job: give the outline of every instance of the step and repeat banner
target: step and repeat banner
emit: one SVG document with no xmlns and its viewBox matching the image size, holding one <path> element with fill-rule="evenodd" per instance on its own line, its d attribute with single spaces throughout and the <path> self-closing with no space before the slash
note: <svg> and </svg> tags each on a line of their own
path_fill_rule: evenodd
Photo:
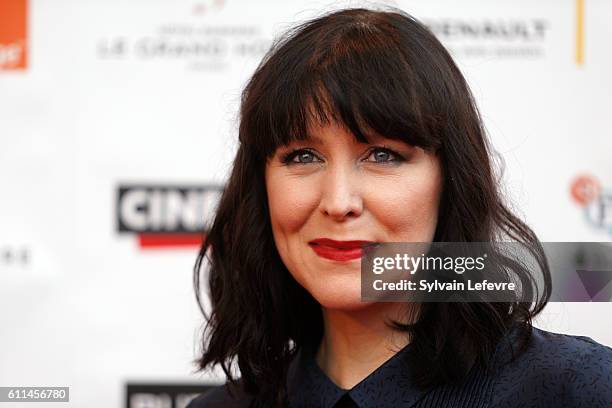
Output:
<svg viewBox="0 0 612 408">
<path fill-rule="evenodd" d="M 191 275 L 202 231 L 212 217 L 237 145 L 237 111 L 241 90 L 277 34 L 306 19 L 343 6 L 373 5 L 362 2 L 207 0 L 1 0 L 0 17 L 0 386 L 40 386 L 69 387 L 70 402 L 58 402 L 56 406 L 97 407 L 181 408 L 208 385 L 224 382 L 220 373 L 196 374 L 193 361 L 197 356 L 202 319 L 193 295 Z M 503 162 L 503 189 L 514 210 L 532 226 L 542 241 L 612 241 L 612 105 L 611 2 L 604 0 L 412 0 L 381 3 L 401 8 L 426 23 L 451 52 L 471 85 L 493 144 Z M 536 325 L 554 331 L 585 335 L 612 346 L 612 330 L 606 322 L 612 312 L 612 303 L 551 303 Z"/>
</svg>

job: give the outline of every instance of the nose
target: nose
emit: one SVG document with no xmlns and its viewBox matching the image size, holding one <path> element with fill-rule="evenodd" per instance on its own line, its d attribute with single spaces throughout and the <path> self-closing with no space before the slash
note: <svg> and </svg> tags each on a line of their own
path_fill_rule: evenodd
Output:
<svg viewBox="0 0 612 408">
<path fill-rule="evenodd" d="M 344 167 L 337 166 L 329 169 L 322 183 L 322 195 L 320 203 L 320 210 L 325 216 L 330 217 L 335 220 L 341 221 L 348 217 L 357 217 L 363 212 L 363 200 L 360 188 L 363 184 L 357 171 Z"/>
</svg>

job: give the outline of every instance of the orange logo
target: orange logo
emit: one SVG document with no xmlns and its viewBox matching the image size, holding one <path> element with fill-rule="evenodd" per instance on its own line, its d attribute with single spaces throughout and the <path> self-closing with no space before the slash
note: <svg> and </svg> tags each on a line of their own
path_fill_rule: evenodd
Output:
<svg viewBox="0 0 612 408">
<path fill-rule="evenodd" d="M 26 69 L 27 65 L 27 0 L 0 1 L 0 70 L 21 70 Z"/>
</svg>

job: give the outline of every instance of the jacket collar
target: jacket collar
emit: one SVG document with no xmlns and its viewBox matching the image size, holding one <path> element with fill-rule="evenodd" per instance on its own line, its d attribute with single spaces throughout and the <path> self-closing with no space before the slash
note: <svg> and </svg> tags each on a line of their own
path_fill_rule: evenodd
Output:
<svg viewBox="0 0 612 408">
<path fill-rule="evenodd" d="M 412 363 L 410 343 L 350 390 L 342 389 L 332 382 L 316 363 L 314 349 L 310 347 L 301 349 L 294 358 L 288 372 L 288 396 L 291 408 L 312 407 L 331 408 L 347 393 L 358 407 L 379 406 L 409 407 L 415 404 L 427 390 L 420 389 L 415 384 Z"/>
</svg>

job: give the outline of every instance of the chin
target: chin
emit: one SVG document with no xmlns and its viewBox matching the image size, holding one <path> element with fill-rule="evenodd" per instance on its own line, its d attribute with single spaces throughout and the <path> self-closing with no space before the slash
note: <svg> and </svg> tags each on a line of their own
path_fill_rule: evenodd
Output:
<svg viewBox="0 0 612 408">
<path fill-rule="evenodd" d="M 337 287 L 333 290 L 324 290 L 327 288 L 322 288 L 314 293 L 314 297 L 323 308 L 330 310 L 334 310 L 353 311 L 365 308 L 372 304 L 374 302 L 361 302 L 361 290 L 359 286 L 356 291 L 354 287 L 347 288 L 343 290 Z"/>
</svg>

